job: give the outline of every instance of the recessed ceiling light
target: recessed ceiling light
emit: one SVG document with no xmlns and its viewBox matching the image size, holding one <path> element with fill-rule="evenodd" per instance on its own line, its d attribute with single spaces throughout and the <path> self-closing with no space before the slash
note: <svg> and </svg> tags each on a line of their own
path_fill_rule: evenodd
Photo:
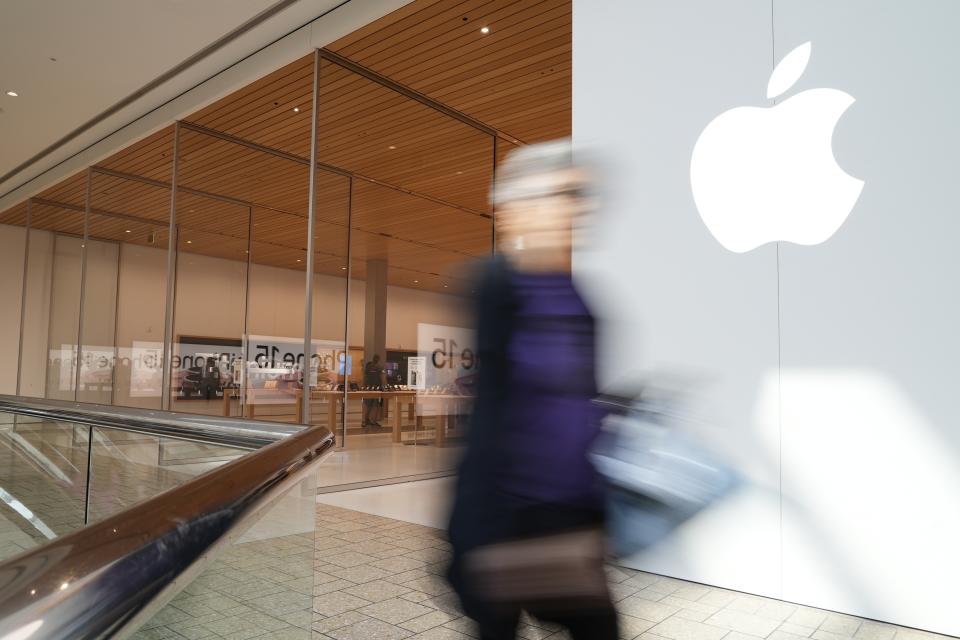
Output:
<svg viewBox="0 0 960 640">
<path fill-rule="evenodd" d="M 447 284 L 443 284 L 443 287 L 446 288 L 449 286 Z"/>
<path fill-rule="evenodd" d="M 391 144 L 388 148 L 388 149 L 393 150 L 397 149 L 396 148 L 396 146 L 392 145 Z"/>
<path fill-rule="evenodd" d="M 342 266 L 341 269 L 342 270 L 346 270 L 347 268 L 346 266 Z"/>
<path fill-rule="evenodd" d="M 481 28 L 481 33 L 486 34 L 487 34 L 490 32 L 490 28 L 485 26 Z"/>
<path fill-rule="evenodd" d="M 8 96 L 13 97 L 17 97 L 20 95 L 15 91 L 7 91 L 6 94 Z"/>
<path fill-rule="evenodd" d="M 187 239 L 186 244 L 192 244 L 192 240 L 188 240 Z"/>
<path fill-rule="evenodd" d="M 299 107 L 294 107 L 293 110 L 295 113 L 299 113 L 300 110 Z"/>
<path fill-rule="evenodd" d="M 296 262 L 300 263 L 301 261 L 301 259 L 297 259 Z"/>
<path fill-rule="evenodd" d="M 124 231 L 126 232 L 124 233 L 131 233 L 132 231 L 128 229 Z"/>
<path fill-rule="evenodd" d="M 415 283 L 419 283 L 419 280 L 414 280 L 413 282 Z"/>
</svg>

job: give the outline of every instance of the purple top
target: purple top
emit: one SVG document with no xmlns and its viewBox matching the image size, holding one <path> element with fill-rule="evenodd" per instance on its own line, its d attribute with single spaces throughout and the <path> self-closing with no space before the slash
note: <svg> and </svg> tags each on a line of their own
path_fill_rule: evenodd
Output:
<svg viewBox="0 0 960 640">
<path fill-rule="evenodd" d="M 569 274 L 544 274 L 512 273 L 518 303 L 512 337 L 508 352 L 510 393 L 508 402 L 505 455 L 509 457 L 503 480 L 503 488 L 508 494 L 531 501 L 589 506 L 597 505 L 600 497 L 597 475 L 587 457 L 588 447 L 598 433 L 598 410 L 590 402 L 596 394 L 594 371 L 594 330 L 592 316 L 574 287 Z"/>
</svg>

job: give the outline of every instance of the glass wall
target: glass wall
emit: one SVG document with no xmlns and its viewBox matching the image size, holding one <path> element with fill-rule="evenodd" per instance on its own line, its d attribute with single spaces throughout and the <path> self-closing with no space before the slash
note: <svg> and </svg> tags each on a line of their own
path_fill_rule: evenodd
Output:
<svg viewBox="0 0 960 640">
<path fill-rule="evenodd" d="M 85 296 L 88 300 L 92 291 L 98 292 L 104 303 L 85 304 L 82 330 L 81 399 L 92 402 L 157 409 L 161 409 L 162 363 L 170 202 L 170 192 L 168 187 L 109 173 L 105 169 L 94 171 L 91 178 L 91 208 L 88 232 L 91 247 L 113 247 L 110 263 L 91 268 L 96 249 L 92 249 L 85 272 Z M 162 144 L 172 146 L 172 129 L 161 135 Z M 86 385 L 87 378 L 95 385 L 97 375 L 100 379 L 99 387 Z"/>
<path fill-rule="evenodd" d="M 4 303 L 0 308 L 0 350 L 7 364 L 0 369 L 0 394 L 15 394 L 17 390 L 17 383 L 19 372 L 19 338 L 21 329 L 22 301 L 26 253 L 27 227 L 30 203 L 23 203 L 0 216 L 0 268 L 5 276 L 0 281 L 0 298 Z"/>
<path fill-rule="evenodd" d="M 148 137 L 0 215 L 5 300 L 16 301 L 0 312 L 5 350 L 18 362 L 0 377 L 0 391 L 40 397 L 329 426 L 353 456 L 338 455 L 326 467 L 320 484 L 359 482 L 392 476 L 434 473 L 452 469 L 467 410 L 475 365 L 469 315 L 468 264 L 492 251 L 493 223 L 488 194 L 499 152 L 491 131 L 379 76 L 318 51 L 272 73 Z M 160 447 L 160 465 L 215 460 L 221 452 L 205 448 L 164 452 Z"/>
<path fill-rule="evenodd" d="M 469 403 L 469 385 L 474 363 L 464 364 L 463 349 L 472 357 L 469 305 L 464 296 L 464 264 L 492 251 L 492 221 L 487 195 L 493 171 L 494 137 L 429 105 L 403 89 L 333 59 L 323 59 L 320 70 L 317 160 L 352 173 L 348 358 L 352 368 L 348 378 L 344 416 L 339 425 L 348 447 L 363 450 L 372 463 L 368 469 L 344 465 L 338 480 L 346 481 L 451 470 L 457 460 L 457 441 Z"/>
</svg>

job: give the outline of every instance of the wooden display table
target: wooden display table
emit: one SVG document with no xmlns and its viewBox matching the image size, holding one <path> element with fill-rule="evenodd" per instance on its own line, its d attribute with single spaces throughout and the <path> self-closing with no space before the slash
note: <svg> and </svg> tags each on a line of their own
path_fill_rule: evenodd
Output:
<svg viewBox="0 0 960 640">
<path fill-rule="evenodd" d="M 240 399 L 240 389 L 235 387 L 224 389 L 223 396 L 223 415 L 228 418 L 231 414 L 231 400 L 234 398 Z"/>
<path fill-rule="evenodd" d="M 435 394 L 422 393 L 416 396 L 416 401 L 420 409 L 417 418 L 418 427 L 422 422 L 425 410 L 438 417 L 438 423 L 435 435 L 435 443 L 438 447 L 446 445 L 447 432 L 454 426 L 454 418 L 461 413 L 459 409 L 462 403 L 470 401 L 471 397 L 459 395 Z"/>
<path fill-rule="evenodd" d="M 408 404 L 408 420 L 415 420 L 417 429 L 422 426 L 425 415 L 437 416 L 438 420 L 435 439 L 437 446 L 445 446 L 448 429 L 453 428 L 454 416 L 459 415 L 461 404 L 470 400 L 468 396 L 429 394 L 408 391 L 349 391 L 345 394 L 351 399 L 360 400 L 383 400 L 387 418 L 392 430 L 392 442 L 397 443 L 402 442 L 402 412 L 404 403 Z M 344 392 L 332 390 L 312 390 L 310 394 L 310 401 L 324 401 L 328 402 L 327 415 L 327 425 L 333 434 L 337 432 L 338 420 L 344 401 Z M 303 425 L 303 389 L 297 389 L 295 393 L 289 396 L 295 407 L 295 422 Z M 240 390 L 235 388 L 225 390 L 223 397 L 223 416 L 231 416 L 231 400 L 240 398 Z M 247 390 L 247 401 L 244 416 L 250 418 L 255 416 L 255 399 L 258 390 Z"/>
<path fill-rule="evenodd" d="M 374 399 L 383 400 L 385 406 L 390 407 L 388 413 L 392 430 L 392 440 L 396 443 L 401 443 L 402 407 L 405 402 L 410 404 L 408 415 L 413 413 L 414 404 L 437 404 L 439 423 L 437 430 L 436 442 L 439 447 L 446 443 L 446 430 L 452 425 L 452 417 L 460 403 L 469 399 L 463 396 L 435 395 L 419 394 L 415 391 L 349 391 L 345 394 L 351 399 L 362 400 Z M 338 415 L 344 400 L 344 391 L 322 391 L 316 390 L 310 392 L 310 400 L 328 400 L 327 426 L 332 432 L 336 433 Z M 297 390 L 297 423 L 303 423 L 302 390 Z M 418 426 L 422 423 L 422 416 L 417 412 L 416 419 Z"/>
<path fill-rule="evenodd" d="M 258 403 L 257 398 L 261 398 L 261 404 L 273 404 L 288 405 L 293 403 L 300 397 L 298 389 L 296 394 L 287 389 L 246 389 L 246 410 L 239 413 L 246 418 L 255 418 L 255 408 Z M 241 397 L 239 388 L 224 389 L 223 398 L 223 415 L 228 418 L 231 414 L 231 401 Z M 271 402 L 264 402 L 265 398 Z M 266 419 L 271 419 L 268 415 Z"/>
</svg>

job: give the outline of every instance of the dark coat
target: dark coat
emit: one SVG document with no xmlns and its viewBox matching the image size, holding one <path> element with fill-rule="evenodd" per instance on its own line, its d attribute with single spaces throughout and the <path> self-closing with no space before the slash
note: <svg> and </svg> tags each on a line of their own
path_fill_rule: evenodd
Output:
<svg viewBox="0 0 960 640">
<path fill-rule="evenodd" d="M 503 256 L 495 256 L 482 264 L 477 273 L 475 290 L 476 346 L 480 364 L 477 375 L 476 398 L 471 416 L 465 454 L 460 464 L 455 490 L 455 499 L 448 530 L 453 552 L 448 578 L 460 597 L 466 613 L 477 620 L 486 613 L 482 602 L 475 598 L 463 573 L 464 555 L 477 547 L 513 538 L 544 534 L 602 522 L 601 507 L 586 509 L 556 505 L 519 503 L 498 490 L 505 466 L 511 461 L 504 453 L 511 444 L 505 429 L 510 422 L 506 414 L 510 406 L 510 393 L 514 386 L 509 358 L 510 346 L 518 311 L 518 298 L 510 265 Z"/>
</svg>

